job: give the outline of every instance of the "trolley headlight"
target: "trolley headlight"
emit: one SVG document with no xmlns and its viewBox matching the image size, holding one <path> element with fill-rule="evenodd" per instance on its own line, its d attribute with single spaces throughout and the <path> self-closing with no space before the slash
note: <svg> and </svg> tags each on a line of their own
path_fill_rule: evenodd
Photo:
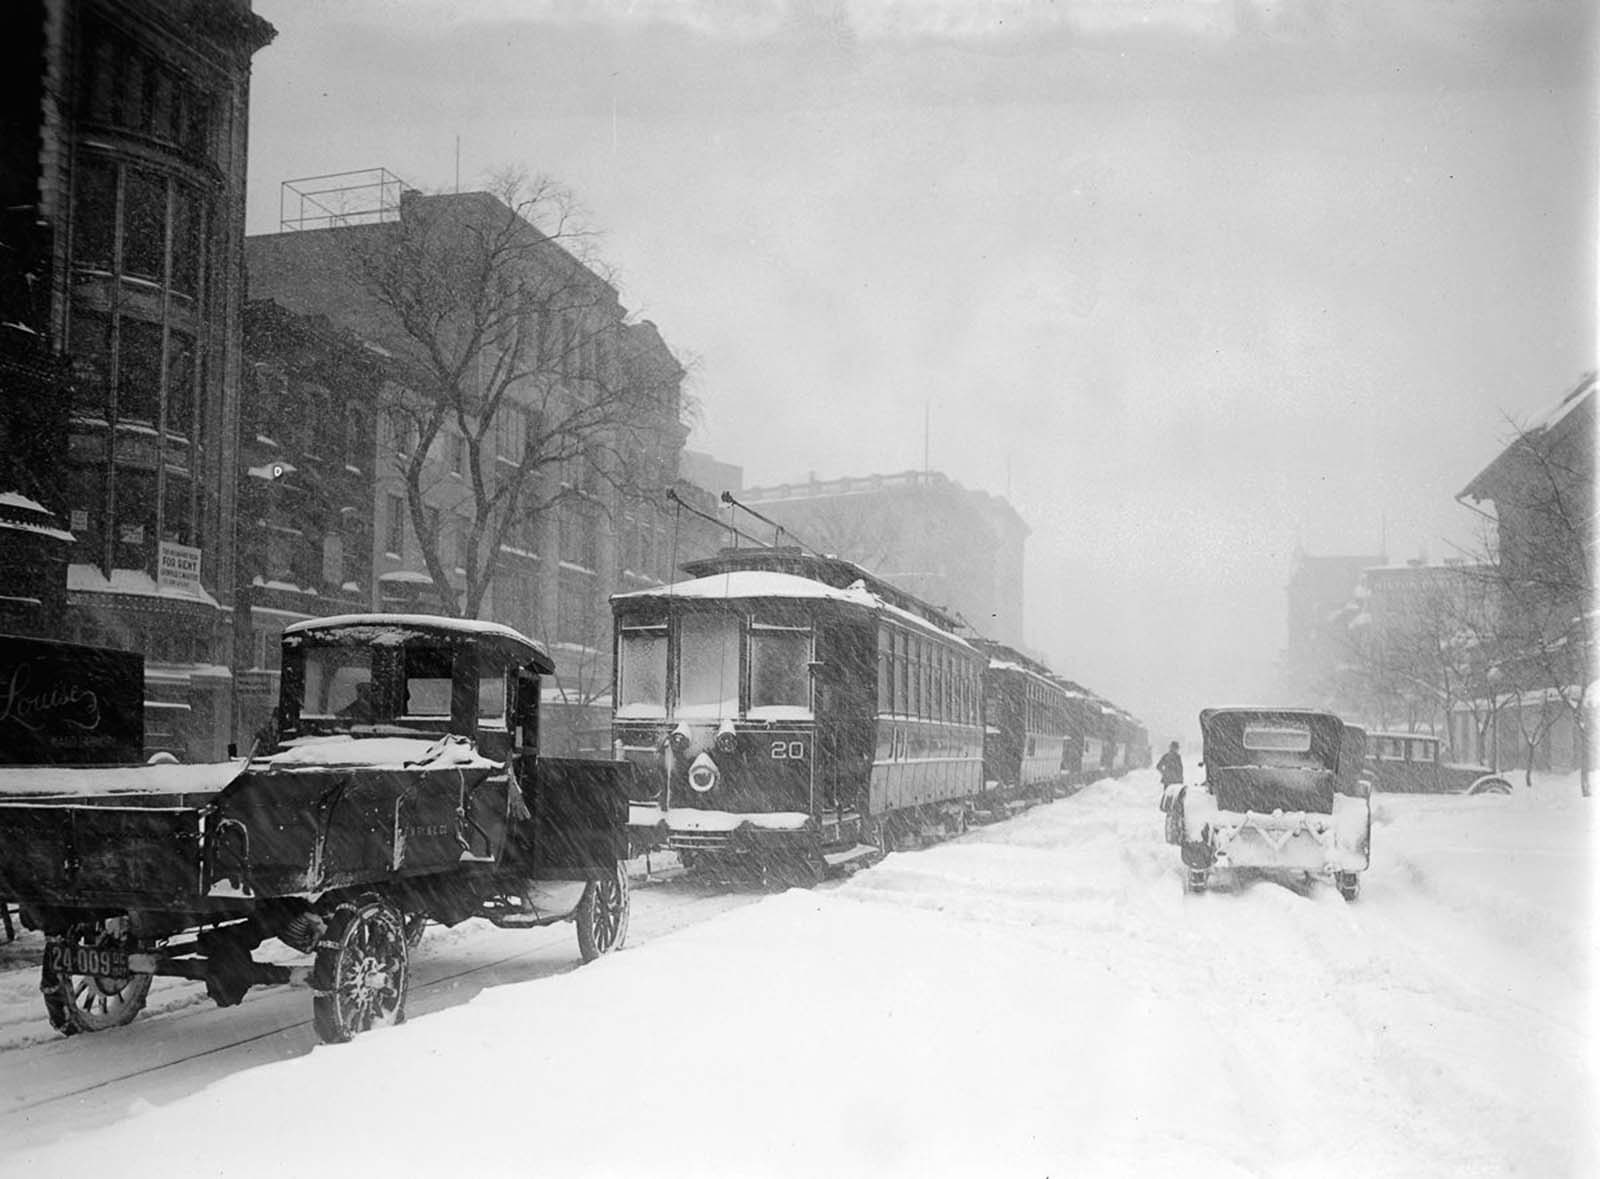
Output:
<svg viewBox="0 0 1600 1179">
<path fill-rule="evenodd" d="M 692 734 L 686 725 L 680 724 L 671 733 L 669 739 L 670 744 L 674 751 L 680 755 L 686 753 L 692 743 Z"/>
<path fill-rule="evenodd" d="M 715 788 L 720 779 L 720 772 L 716 764 L 708 753 L 701 753 L 690 766 L 688 777 L 690 786 L 697 792 L 705 793 Z"/>
<path fill-rule="evenodd" d="M 735 727 L 731 719 L 725 719 L 719 727 L 714 740 L 714 747 L 716 751 L 725 754 L 732 753 L 736 747 L 737 739 Z"/>
</svg>

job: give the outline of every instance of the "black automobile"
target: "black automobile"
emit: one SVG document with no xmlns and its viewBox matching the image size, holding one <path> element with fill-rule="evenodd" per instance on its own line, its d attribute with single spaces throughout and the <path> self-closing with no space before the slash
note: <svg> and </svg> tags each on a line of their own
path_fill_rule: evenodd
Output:
<svg viewBox="0 0 1600 1179">
<path fill-rule="evenodd" d="M 1442 761 L 1440 738 L 1428 734 L 1385 732 L 1368 732 L 1366 771 L 1375 791 L 1382 793 L 1418 793 L 1471 795 L 1512 793 L 1512 786 L 1507 778 L 1485 766 L 1452 764 Z"/>
</svg>

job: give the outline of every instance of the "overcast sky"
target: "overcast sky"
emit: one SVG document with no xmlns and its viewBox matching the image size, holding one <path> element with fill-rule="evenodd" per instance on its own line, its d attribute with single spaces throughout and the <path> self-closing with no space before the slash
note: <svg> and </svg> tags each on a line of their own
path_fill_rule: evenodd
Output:
<svg viewBox="0 0 1600 1179">
<path fill-rule="evenodd" d="M 420 189 L 449 190 L 471 188 L 509 164 L 571 186 L 599 227 L 626 306 L 653 322 L 685 362 L 702 412 L 690 445 L 742 466 L 752 485 L 921 467 L 926 412 L 931 465 L 971 487 L 1008 495 L 1030 526 L 1025 594 L 1029 643 L 1059 668 L 1150 720 L 1157 739 L 1191 735 L 1201 706 L 1267 701 L 1285 635 L 1284 592 L 1294 552 L 1446 556 L 1473 539 L 1472 517 L 1452 498 L 1497 451 L 1512 419 L 1535 415 L 1595 365 L 1596 161 L 1593 5 L 1489 0 L 973 3 L 968 0 L 541 2 L 537 0 L 255 0 L 279 37 L 254 60 L 250 168 L 250 231 L 276 229 L 282 180 L 383 165 Z"/>
</svg>

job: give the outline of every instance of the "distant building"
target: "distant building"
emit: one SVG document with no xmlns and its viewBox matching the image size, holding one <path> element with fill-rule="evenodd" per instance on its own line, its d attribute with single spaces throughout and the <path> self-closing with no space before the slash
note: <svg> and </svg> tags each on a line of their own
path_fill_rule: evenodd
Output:
<svg viewBox="0 0 1600 1179">
<path fill-rule="evenodd" d="M 1353 600 L 1364 569 L 1387 563 L 1383 555 L 1343 555 L 1315 556 L 1296 551 L 1287 589 L 1287 637 L 1282 666 L 1283 688 L 1286 704 L 1323 707 L 1333 704 L 1342 668 L 1351 658 L 1349 627 L 1354 615 Z"/>
<path fill-rule="evenodd" d="M 791 530 L 802 543 L 816 550 L 848 559 L 924 600 L 960 615 L 976 632 L 1019 649 L 1023 647 L 1023 568 L 1028 525 L 1003 497 L 968 489 L 939 472 L 914 472 L 748 488 L 738 498 Z"/>
<path fill-rule="evenodd" d="M 251 57 L 275 35 L 246 0 L 13 0 L 0 16 L 10 67 L 3 85 L 0 248 L 0 427 L 0 625 L 143 652 L 146 657 L 146 745 L 198 761 L 221 757 L 230 728 L 234 517 L 246 136 Z"/>
<path fill-rule="evenodd" d="M 725 490 L 737 494 L 743 491 L 743 469 L 737 465 L 720 461 L 706 453 L 686 448 L 682 453 L 680 473 L 683 478 L 692 484 L 711 492 L 714 497 L 719 497 Z"/>
</svg>

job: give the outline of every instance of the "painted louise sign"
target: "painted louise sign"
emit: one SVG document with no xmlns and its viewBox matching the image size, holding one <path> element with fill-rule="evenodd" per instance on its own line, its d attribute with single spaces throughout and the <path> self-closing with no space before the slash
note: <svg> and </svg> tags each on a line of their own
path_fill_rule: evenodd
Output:
<svg viewBox="0 0 1600 1179">
<path fill-rule="evenodd" d="M 0 635 L 0 764 L 105 764 L 141 761 L 143 748 L 143 657 L 136 653 L 93 648 L 37 639 Z"/>
</svg>

